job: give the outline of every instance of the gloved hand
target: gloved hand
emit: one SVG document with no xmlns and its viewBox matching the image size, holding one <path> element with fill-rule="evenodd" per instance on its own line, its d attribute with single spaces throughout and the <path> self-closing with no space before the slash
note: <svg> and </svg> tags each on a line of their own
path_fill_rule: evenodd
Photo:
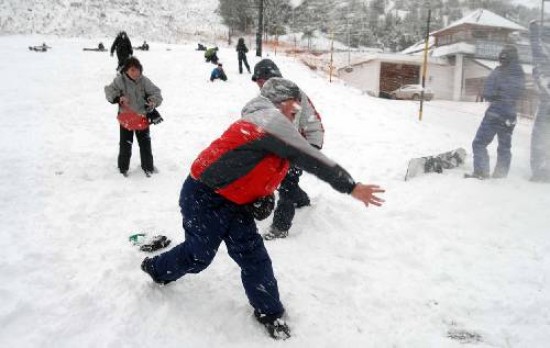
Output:
<svg viewBox="0 0 550 348">
<path fill-rule="evenodd" d="M 156 125 L 164 121 L 160 114 L 156 109 L 154 109 L 150 112 L 147 112 L 146 116 L 149 121 L 150 124 L 152 124 Z"/>
<path fill-rule="evenodd" d="M 303 171 L 302 169 L 294 165 L 292 165 L 289 169 L 287 175 L 291 177 L 296 180 L 298 180 L 295 178 L 299 178 L 302 175 Z"/>
<path fill-rule="evenodd" d="M 270 196 L 263 197 L 252 203 L 246 206 L 246 210 L 253 215 L 255 219 L 260 221 L 265 219 L 270 216 L 275 206 L 275 199 L 273 194 L 269 195 Z"/>
<path fill-rule="evenodd" d="M 149 99 L 147 99 L 146 104 L 145 102 L 147 112 L 151 112 L 155 109 L 156 105 L 155 101 L 151 98 Z"/>
<path fill-rule="evenodd" d="M 129 100 L 128 98 L 124 96 L 120 96 L 119 99 L 119 103 L 118 101 L 119 105 L 120 105 L 124 107 L 124 106 L 128 106 L 129 104 Z"/>
</svg>

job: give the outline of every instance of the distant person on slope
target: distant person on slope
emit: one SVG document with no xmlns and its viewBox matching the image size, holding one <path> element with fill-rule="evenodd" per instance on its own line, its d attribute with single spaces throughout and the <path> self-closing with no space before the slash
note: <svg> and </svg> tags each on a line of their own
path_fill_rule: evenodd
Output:
<svg viewBox="0 0 550 348">
<path fill-rule="evenodd" d="M 205 60 L 206 62 L 210 62 L 214 64 L 218 64 L 219 59 L 217 55 L 218 49 L 218 47 L 214 47 L 206 50 L 204 54 Z"/>
<path fill-rule="evenodd" d="M 141 267 L 156 283 L 165 284 L 175 281 L 189 273 L 200 273 L 211 264 L 222 241 L 226 244 L 228 255 L 240 266 L 242 283 L 257 320 L 264 325 L 271 337 L 282 340 L 290 337 L 290 330 L 282 317 L 285 310 L 281 302 L 271 260 L 256 226 L 255 220 L 267 217 L 273 207 L 272 194 L 284 177 L 292 161 L 329 184 L 337 191 L 348 194 L 366 205 L 382 206 L 383 200 L 376 195 L 384 191 L 379 186 L 357 183 L 346 170 L 314 148 L 300 135 L 294 125 L 294 119 L 299 108 L 302 93 L 292 81 L 274 77 L 264 85 L 259 96 L 251 100 L 244 108 L 242 118 L 231 124 L 227 130 L 200 153 L 191 166 L 190 173 L 182 187 L 179 200 L 186 240 L 165 253 L 143 260 Z"/>
<path fill-rule="evenodd" d="M 300 188 L 299 181 L 302 174 L 302 170 L 297 164 L 292 164 L 287 174 L 281 184 L 278 190 L 279 196 L 274 214 L 273 222 L 268 232 L 263 235 L 264 239 L 268 240 L 287 237 L 295 214 L 295 209 L 310 205 L 310 200 L 306 192 Z M 318 149 L 322 148 L 324 137 L 324 130 L 319 113 L 316 110 L 308 96 L 300 89 L 301 96 L 300 109 L 297 114 L 294 123 L 299 132 L 307 141 L 312 146 Z M 261 89 L 268 79 L 275 77 L 283 77 L 276 64 L 271 59 L 263 59 L 255 65 L 252 79 Z"/>
<path fill-rule="evenodd" d="M 124 66 L 125 60 L 133 55 L 133 50 L 131 42 L 125 31 L 121 31 L 117 36 L 114 41 L 111 47 L 110 51 L 111 57 L 116 50 L 118 61 L 118 65 L 116 70 L 120 72 L 121 68 Z"/>
<path fill-rule="evenodd" d="M 534 182 L 539 182 L 550 183 L 550 27 L 542 27 L 534 20 L 530 25 L 530 37 L 533 61 L 534 64 L 533 75 L 538 86 L 539 94 L 539 104 L 535 120 L 533 124 L 531 142 L 531 156 L 530 160 L 532 175 L 530 180 Z"/>
<path fill-rule="evenodd" d="M 238 43 L 236 47 L 236 50 L 238 54 L 238 59 L 239 73 L 242 74 L 243 70 L 242 66 L 244 62 L 244 64 L 249 74 L 251 71 L 248 63 L 246 54 L 248 53 L 248 49 L 246 45 L 245 46 L 244 38 L 238 38 Z"/>
<path fill-rule="evenodd" d="M 498 140 L 497 159 L 492 178 L 505 178 L 508 174 L 512 157 L 511 152 L 512 136 L 517 120 L 516 105 L 524 90 L 525 77 L 521 66 L 518 61 L 518 55 L 517 48 L 512 45 L 505 45 L 498 56 L 500 65 L 493 70 L 486 81 L 483 94 L 484 99 L 490 104 L 478 129 L 472 144 L 473 151 L 474 169 L 472 174 L 465 174 L 466 178 L 486 179 L 490 177 L 490 162 L 487 147 L 493 140 L 496 134 Z"/>
<path fill-rule="evenodd" d="M 119 112 L 128 108 L 137 113 L 145 115 L 152 115 L 149 122 L 155 124 L 162 122 L 162 118 L 159 114 L 154 112 L 156 107 L 160 106 L 163 100 L 160 89 L 150 80 L 142 74 L 143 68 L 137 57 L 129 57 L 122 69 L 121 74 L 116 77 L 111 84 L 104 88 L 107 101 L 113 104 L 119 104 Z M 118 161 L 118 167 L 122 175 L 127 176 L 132 152 L 133 137 L 135 133 L 140 148 L 141 166 L 143 170 L 148 178 L 155 171 L 152 152 L 150 132 L 149 128 L 139 131 L 133 131 L 120 126 L 120 137 Z"/>
<path fill-rule="evenodd" d="M 227 81 L 227 77 L 223 68 L 223 64 L 219 63 L 216 68 L 213 69 L 211 73 L 210 80 L 212 82 L 213 82 L 217 79 L 219 79 L 223 81 Z"/>
</svg>

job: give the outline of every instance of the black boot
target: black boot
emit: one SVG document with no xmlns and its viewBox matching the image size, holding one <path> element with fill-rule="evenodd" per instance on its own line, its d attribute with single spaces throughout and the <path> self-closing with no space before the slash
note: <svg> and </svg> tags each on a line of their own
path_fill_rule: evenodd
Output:
<svg viewBox="0 0 550 348">
<path fill-rule="evenodd" d="M 268 333 L 273 339 L 280 340 L 285 340 L 291 337 L 290 333 L 290 329 L 284 320 L 280 318 L 274 318 L 271 316 L 260 314 L 258 312 L 254 312 L 256 318 L 266 329 Z"/>
<path fill-rule="evenodd" d="M 154 282 L 160 284 L 165 285 L 171 282 L 169 281 L 162 281 L 155 278 L 154 271 L 153 260 L 148 257 L 147 257 L 142 261 L 141 265 L 141 269 L 151 277 Z"/>
</svg>

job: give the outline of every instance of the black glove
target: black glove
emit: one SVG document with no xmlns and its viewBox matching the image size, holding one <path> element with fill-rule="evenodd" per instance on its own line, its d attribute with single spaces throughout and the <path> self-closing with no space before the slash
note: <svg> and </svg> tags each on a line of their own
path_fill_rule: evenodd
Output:
<svg viewBox="0 0 550 348">
<path fill-rule="evenodd" d="M 156 109 L 153 109 L 153 110 L 147 113 L 146 116 L 149 121 L 150 124 L 152 124 L 156 125 L 162 122 L 163 120 L 163 119 L 160 114 Z"/>
<path fill-rule="evenodd" d="M 269 195 L 270 196 L 263 197 L 252 203 L 246 206 L 246 210 L 253 215 L 255 219 L 260 221 L 265 219 L 270 216 L 275 206 L 275 199 L 273 194 Z"/>
<path fill-rule="evenodd" d="M 302 169 L 292 164 L 287 173 L 287 177 L 288 176 L 294 180 L 296 180 L 296 182 L 301 175 L 302 175 L 303 171 Z"/>
<path fill-rule="evenodd" d="M 156 235 L 158 236 L 154 236 L 152 240 L 148 241 L 147 243 L 140 246 L 140 250 L 143 251 L 148 252 L 152 252 L 166 247 L 172 242 L 166 236 L 160 235 Z"/>
</svg>

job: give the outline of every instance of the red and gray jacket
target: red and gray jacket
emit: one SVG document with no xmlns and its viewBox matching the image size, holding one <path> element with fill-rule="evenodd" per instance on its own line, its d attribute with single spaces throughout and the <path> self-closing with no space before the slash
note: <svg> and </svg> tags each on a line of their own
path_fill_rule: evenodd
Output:
<svg viewBox="0 0 550 348">
<path fill-rule="evenodd" d="M 351 193 L 356 184 L 353 178 L 341 167 L 310 145 L 287 118 L 265 97 L 259 96 L 249 102 L 242 111 L 242 119 L 233 123 L 226 131 L 198 156 L 191 167 L 191 176 L 205 184 L 227 199 L 238 204 L 248 204 L 273 193 L 285 176 L 291 162 L 330 184 L 336 190 L 343 193 Z"/>
</svg>

